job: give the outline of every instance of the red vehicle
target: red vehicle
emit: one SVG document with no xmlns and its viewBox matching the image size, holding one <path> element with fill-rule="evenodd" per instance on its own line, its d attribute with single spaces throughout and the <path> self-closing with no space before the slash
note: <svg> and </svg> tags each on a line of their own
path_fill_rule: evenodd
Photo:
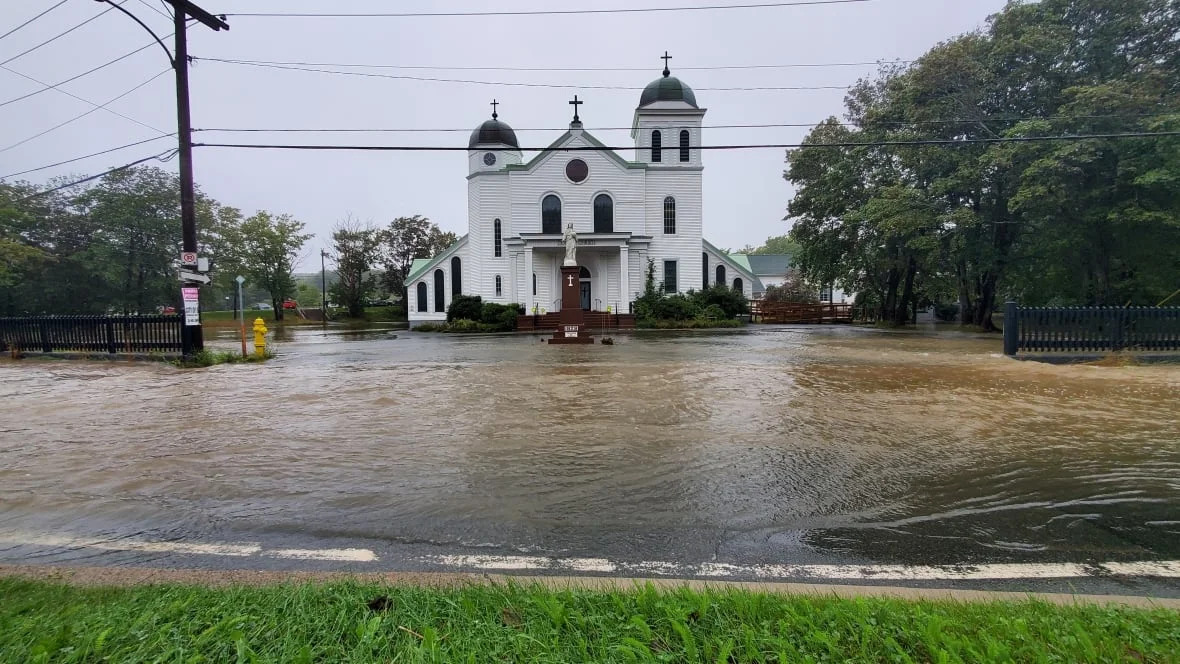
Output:
<svg viewBox="0 0 1180 664">
<path fill-rule="evenodd" d="M 296 301 L 291 299 L 287 299 L 283 302 L 282 306 L 284 310 L 294 310 L 298 308 L 298 305 Z"/>
</svg>

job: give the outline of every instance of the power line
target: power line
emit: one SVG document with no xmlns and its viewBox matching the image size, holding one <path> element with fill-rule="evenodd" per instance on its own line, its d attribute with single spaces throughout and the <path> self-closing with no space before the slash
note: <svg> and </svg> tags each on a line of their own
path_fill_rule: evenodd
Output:
<svg viewBox="0 0 1180 664">
<path fill-rule="evenodd" d="M 1067 116 L 959 118 L 939 120 L 913 121 L 884 121 L 870 124 L 870 126 L 884 125 L 893 126 L 935 126 L 980 123 L 1038 121 L 1069 121 L 1099 119 L 1115 119 L 1136 120 L 1155 117 L 1165 117 L 1173 114 L 1109 114 L 1105 115 L 1071 115 Z M 472 128 L 194 128 L 193 132 L 258 133 L 466 133 L 472 132 Z M 738 124 L 701 125 L 701 129 L 746 129 L 814 127 L 824 122 Z M 531 127 L 513 129 L 518 132 L 532 131 L 563 132 L 568 127 Z M 586 127 L 587 132 L 602 131 L 630 131 L 634 127 L 628 126 Z M 865 126 L 856 123 L 838 122 L 839 126 L 858 128 Z"/>
<path fill-rule="evenodd" d="M 79 74 L 53 84 L 49 84 L 42 88 L 15 98 L 0 102 L 0 107 L 37 95 L 41 93 L 81 78 L 127 58 L 149 48 L 154 45 L 154 41 L 143 46 L 109 61 Z"/>
<path fill-rule="evenodd" d="M 101 109 L 106 109 L 106 106 L 132 93 L 150 83 L 161 76 L 171 71 L 171 69 L 166 69 L 153 76 L 130 89 L 111 99 L 106 102 L 62 122 L 47 129 L 10 145 L 0 148 L 0 152 L 4 152 L 17 147 L 44 135 L 61 128 L 97 111 Z"/>
<path fill-rule="evenodd" d="M 57 87 L 44 82 L 0 64 L 0 68 L 20 76 L 43 86 L 49 87 L 61 93 L 83 102 L 94 107 L 102 107 L 103 110 L 118 116 L 163 135 L 168 135 L 164 131 L 135 119 L 112 109 L 102 106 L 84 98 Z"/>
<path fill-rule="evenodd" d="M 364 68 L 406 70 L 471 71 L 546 72 L 647 72 L 654 71 L 652 67 L 527 67 L 505 66 L 449 66 L 427 65 L 395 65 L 360 63 L 333 63 L 294 61 L 273 61 L 238 58 L 231 62 L 265 65 L 276 65 L 322 67 Z M 889 60 L 851 62 L 767 64 L 698 66 L 677 66 L 677 71 L 702 71 L 840 67 L 875 66 L 884 63 L 909 64 L 912 60 L 895 59 Z"/>
<path fill-rule="evenodd" d="M 772 2 L 730 5 L 717 5 L 599 9 L 559 10 L 484 11 L 470 12 L 379 13 L 318 13 L 314 12 L 296 13 L 269 13 L 265 12 L 245 13 L 228 13 L 224 16 L 243 17 L 300 18 L 312 17 L 331 18 L 395 18 L 440 17 L 517 16 L 550 15 L 571 15 L 702 11 L 788 7 L 795 6 L 831 5 L 867 2 L 872 0 L 798 0 L 789 2 Z"/>
<path fill-rule="evenodd" d="M 0 41 L 35 21 L 52 11 L 66 2 L 68 0 L 61 0 L 44 11 L 43 11 L 0 36 Z"/>
<path fill-rule="evenodd" d="M 173 17 L 154 5 L 150 3 L 145 0 L 136 0 L 141 4 L 171 22 L 173 19 Z"/>
<path fill-rule="evenodd" d="M 964 139 L 938 139 L 821 143 L 784 143 L 709 145 L 688 146 L 688 150 L 696 150 L 801 149 L 843 147 L 862 147 L 949 146 L 990 143 L 1013 143 L 1161 137 L 1180 136 L 1180 131 L 1164 131 L 1160 132 L 1134 132 L 1021 137 L 1007 137 Z M 470 147 L 458 146 L 408 146 L 265 144 L 194 143 L 192 147 L 217 147 L 247 149 L 270 149 L 323 151 L 328 150 L 432 152 L 471 151 Z M 596 152 L 633 150 L 635 146 L 567 146 L 563 147 L 516 148 L 523 152 Z"/>
<path fill-rule="evenodd" d="M 514 87 L 572 89 L 582 90 L 589 89 L 634 91 L 643 90 L 643 87 L 625 86 L 581 85 L 494 81 L 404 75 L 384 74 L 367 72 L 338 71 L 319 68 L 269 64 L 242 60 L 215 58 L 192 57 L 197 60 L 284 70 L 322 73 L 349 76 L 430 82 L 438 82 Z M 847 90 L 849 85 L 824 85 L 822 86 L 761 86 L 739 87 L 699 87 L 694 89 L 700 91 L 771 91 L 794 90 Z"/>
<path fill-rule="evenodd" d="M 142 163 L 155 159 L 162 161 L 166 161 L 179 150 L 174 148 L 107 170 L 101 173 L 85 177 L 53 188 L 36 193 L 18 200 L 17 203 L 21 203 L 64 189 L 122 171 Z"/>
<path fill-rule="evenodd" d="M 60 33 L 24 51 L 1 62 L 0 65 L 5 65 L 54 41 L 66 35 L 100 17 L 114 8 L 108 7 L 103 11 Z"/>
<path fill-rule="evenodd" d="M 158 136 L 85 155 L 22 171 L 0 176 L 0 180 L 4 180 L 13 177 L 30 173 L 44 170 L 98 156 L 131 147 L 136 146 L 155 141 L 169 137 L 167 136 Z"/>
</svg>

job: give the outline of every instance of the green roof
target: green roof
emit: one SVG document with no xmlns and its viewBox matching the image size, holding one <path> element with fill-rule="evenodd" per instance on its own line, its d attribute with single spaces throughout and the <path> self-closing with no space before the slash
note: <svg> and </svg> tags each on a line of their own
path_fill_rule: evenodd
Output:
<svg viewBox="0 0 1180 664">
<path fill-rule="evenodd" d="M 659 101 L 682 101 L 697 109 L 695 94 L 689 86 L 675 77 L 670 76 L 670 72 L 665 68 L 662 78 L 657 79 L 646 86 L 641 95 L 639 107 L 643 107 L 649 104 Z"/>
<path fill-rule="evenodd" d="M 753 273 L 748 256 L 744 254 L 728 254 L 728 258 L 733 262 L 748 271 Z"/>
</svg>

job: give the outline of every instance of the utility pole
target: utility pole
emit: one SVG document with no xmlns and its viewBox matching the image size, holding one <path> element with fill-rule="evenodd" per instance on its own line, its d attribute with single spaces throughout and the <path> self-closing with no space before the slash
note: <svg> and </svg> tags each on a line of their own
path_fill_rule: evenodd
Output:
<svg viewBox="0 0 1180 664">
<path fill-rule="evenodd" d="M 196 257 L 198 250 L 196 225 L 189 94 L 187 39 L 187 21 L 191 18 L 216 31 L 230 29 L 223 16 L 215 16 L 187 0 L 165 0 L 174 9 L 174 50 L 169 56 L 175 72 L 177 108 L 177 125 L 182 231 L 182 267 L 195 267 L 195 259 L 191 265 L 187 264 L 185 257 Z M 191 313 L 186 305 L 186 319 L 182 328 L 181 338 L 183 355 L 188 357 L 203 348 L 203 336 L 199 315 L 199 303 Z M 156 34 L 136 16 L 112 0 L 96 0 L 108 4 L 132 18 L 153 36 L 167 52 L 167 48 Z M 182 284 L 183 292 L 199 286 L 201 282 L 185 280 Z"/>
<path fill-rule="evenodd" d="M 325 261 L 328 254 L 325 250 L 321 249 L 321 268 L 322 302 L 321 317 L 323 325 L 326 325 L 327 319 L 326 277 L 326 265 Z"/>
</svg>

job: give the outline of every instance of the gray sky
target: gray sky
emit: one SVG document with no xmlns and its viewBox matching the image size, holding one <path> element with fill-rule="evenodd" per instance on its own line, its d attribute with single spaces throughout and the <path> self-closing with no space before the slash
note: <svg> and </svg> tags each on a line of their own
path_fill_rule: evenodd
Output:
<svg viewBox="0 0 1180 664">
<path fill-rule="evenodd" d="M 191 55 L 253 60 L 459 67 L 638 67 L 646 71 L 552 72 L 353 69 L 357 71 L 498 82 L 502 84 L 436 82 L 345 76 L 197 61 L 191 72 L 193 128 L 458 128 L 464 131 L 443 133 L 195 133 L 196 142 L 466 145 L 469 131 L 489 116 L 492 97 L 499 101 L 500 118 L 515 127 L 523 147 L 545 146 L 561 133 L 526 128 L 565 128 L 571 116 L 567 101 L 577 92 L 586 128 L 629 126 L 642 87 L 660 75 L 664 49 L 672 54 L 672 72 L 696 90 L 698 102 L 709 110 L 704 124 L 815 123 L 842 112 L 842 90 L 708 91 L 710 87 L 845 85 L 875 70 L 872 66 L 745 70 L 687 71 L 684 67 L 873 61 L 916 58 L 937 42 L 982 26 L 987 16 L 1001 9 L 1005 0 L 875 0 L 855 4 L 705 11 L 557 16 L 373 18 L 229 18 L 230 32 L 189 27 Z M 250 214 L 259 209 L 291 213 L 316 234 L 306 254 L 315 255 L 336 221 L 348 214 L 382 225 L 396 216 L 422 214 L 460 235 L 466 231 L 466 153 L 268 151 L 197 148 L 194 157 L 196 181 L 209 196 Z M 710 151 L 705 154 L 704 213 L 705 237 L 722 248 L 756 244 L 787 230 L 782 218 L 792 190 L 782 178 L 783 150 Z M 0 176 L 159 135 L 154 131 L 102 109 L 13 149 L 2 149 L 94 107 L 53 89 L 0 108 Z M 489 11 L 742 4 L 750 0 L 635 0 L 629 3 L 454 0 L 449 2 L 356 0 L 201 0 L 199 4 L 212 12 L 356 12 Z M 71 33 L 4 66 L 47 83 L 56 83 L 150 42 L 150 37 L 124 14 L 112 11 Z M 156 45 L 62 88 L 99 105 L 169 68 L 163 53 Z M 175 130 L 175 97 L 172 74 L 167 73 L 110 105 L 111 109 L 164 131 Z M 1 62 L 107 8 L 90 0 L 72 0 L 0 42 Z M 41 182 L 58 175 L 95 173 L 175 146 L 174 138 L 161 140 L 16 178 Z M 704 143 L 794 143 L 804 138 L 807 127 L 762 129 L 705 129 Z M 0 35 L 53 4 L 57 0 L 9 0 L 0 19 Z M 164 37 L 172 30 L 158 0 L 126 0 L 124 5 Z M 0 68 L 0 102 L 43 87 Z M 607 145 L 631 145 L 628 130 L 593 131 Z M 573 86 L 548 88 L 502 85 L 512 82 Z M 632 91 L 578 88 L 593 85 L 638 88 Z"/>
</svg>

